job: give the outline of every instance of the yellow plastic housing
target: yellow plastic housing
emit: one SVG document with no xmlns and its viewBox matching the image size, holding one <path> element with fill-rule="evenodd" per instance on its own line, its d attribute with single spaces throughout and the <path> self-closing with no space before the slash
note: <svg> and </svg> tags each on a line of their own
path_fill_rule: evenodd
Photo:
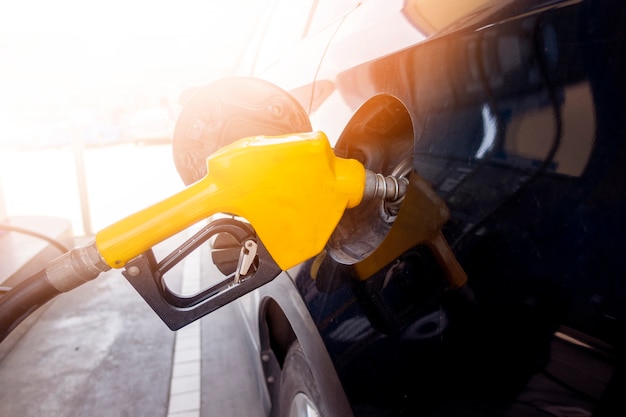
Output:
<svg viewBox="0 0 626 417">
<path fill-rule="evenodd" d="M 276 263 L 283 269 L 287 269 L 321 252 L 346 209 L 358 205 L 362 199 L 365 183 L 365 169 L 360 162 L 335 156 L 325 134 L 320 132 L 272 137 L 261 136 L 241 139 L 211 155 L 207 160 L 208 171 L 204 178 L 171 197 L 111 225 L 96 234 L 96 247 L 107 264 L 114 268 L 121 268 L 130 260 L 171 236 L 216 213 L 228 213 L 243 217 L 250 222 Z"/>
</svg>

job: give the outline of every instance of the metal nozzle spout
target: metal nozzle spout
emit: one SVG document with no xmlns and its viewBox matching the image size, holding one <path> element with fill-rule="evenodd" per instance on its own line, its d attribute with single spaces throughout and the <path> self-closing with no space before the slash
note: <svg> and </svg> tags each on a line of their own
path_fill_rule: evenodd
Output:
<svg viewBox="0 0 626 417">
<path fill-rule="evenodd" d="M 385 176 L 366 169 L 366 179 L 363 197 L 363 201 L 377 198 L 392 202 L 402 199 L 406 194 L 408 183 L 408 179 L 403 177 L 399 178 L 394 176 Z"/>
</svg>

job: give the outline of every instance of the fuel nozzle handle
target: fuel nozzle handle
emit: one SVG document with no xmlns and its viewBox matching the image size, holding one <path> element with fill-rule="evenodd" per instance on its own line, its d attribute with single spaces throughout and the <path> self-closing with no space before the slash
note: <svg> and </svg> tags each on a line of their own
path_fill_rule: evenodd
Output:
<svg viewBox="0 0 626 417">
<path fill-rule="evenodd" d="M 365 169 L 359 161 L 336 157 L 324 132 L 274 137 L 262 136 L 242 139 L 222 149 L 207 159 L 207 176 L 175 195 L 106 227 L 96 234 L 95 242 L 83 248 L 78 248 L 50 263 L 47 268 L 49 280 L 60 291 L 65 292 L 111 268 L 123 268 L 127 262 L 145 252 L 160 242 L 196 223 L 218 213 L 228 213 L 243 217 L 250 222 L 275 262 L 285 270 L 321 252 L 346 209 L 357 206 L 362 200 L 378 198 L 394 201 L 403 197 L 406 192 L 408 180 L 385 176 Z"/>
<path fill-rule="evenodd" d="M 346 209 L 357 206 L 362 200 L 377 199 L 397 201 L 406 194 L 408 179 L 381 175 L 365 169 L 360 162 L 335 156 L 324 133 L 318 132 L 276 137 L 262 136 L 242 139 L 210 156 L 207 161 L 207 176 L 182 191 L 154 205 L 121 220 L 98 232 L 92 245 L 74 250 L 66 256 L 50 264 L 47 269 L 52 282 L 59 291 L 66 291 L 110 268 L 121 268 L 130 260 L 150 249 L 157 244 L 190 226 L 217 213 L 229 213 L 243 217 L 249 221 L 275 261 L 283 270 L 291 267 L 321 252 Z"/>
<path fill-rule="evenodd" d="M 285 270 L 321 252 L 346 209 L 357 206 L 363 198 L 366 187 L 366 170 L 358 160 L 340 158 L 335 155 L 325 134 L 320 132 L 273 137 L 261 136 L 241 139 L 211 155 L 207 160 L 207 175 L 181 192 L 142 211 L 132 215 L 100 231 L 96 236 L 96 245 L 105 262 L 113 268 L 121 268 L 130 260 L 167 238 L 192 225 L 217 213 L 227 213 L 242 217 L 249 221 L 276 263 Z"/>
</svg>

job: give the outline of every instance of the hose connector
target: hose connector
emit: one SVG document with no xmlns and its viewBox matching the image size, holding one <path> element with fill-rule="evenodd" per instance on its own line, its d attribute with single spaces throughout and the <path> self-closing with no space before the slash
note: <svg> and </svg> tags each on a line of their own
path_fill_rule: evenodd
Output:
<svg viewBox="0 0 626 417">
<path fill-rule="evenodd" d="M 59 292 L 67 292 L 99 276 L 100 272 L 105 272 L 111 268 L 103 259 L 94 243 L 84 246 L 75 248 L 61 256 L 50 262 L 45 269 L 47 278 L 51 285 L 56 288 Z"/>
</svg>

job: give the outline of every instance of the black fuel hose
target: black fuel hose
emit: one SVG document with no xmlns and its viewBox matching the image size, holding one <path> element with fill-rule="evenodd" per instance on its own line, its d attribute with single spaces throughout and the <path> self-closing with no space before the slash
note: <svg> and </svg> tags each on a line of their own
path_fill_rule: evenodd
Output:
<svg viewBox="0 0 626 417">
<path fill-rule="evenodd" d="M 0 342 L 4 340 L 20 323 L 36 310 L 60 293 L 48 280 L 46 270 L 44 269 L 20 283 L 0 297 Z"/>
<path fill-rule="evenodd" d="M 93 241 L 90 245 L 75 248 L 63 254 L 49 263 L 44 269 L 28 278 L 0 296 L 0 342 L 4 340 L 23 320 L 44 304 L 62 292 L 67 292 L 97 277 L 101 273 L 112 268 L 102 259 Z"/>
</svg>

